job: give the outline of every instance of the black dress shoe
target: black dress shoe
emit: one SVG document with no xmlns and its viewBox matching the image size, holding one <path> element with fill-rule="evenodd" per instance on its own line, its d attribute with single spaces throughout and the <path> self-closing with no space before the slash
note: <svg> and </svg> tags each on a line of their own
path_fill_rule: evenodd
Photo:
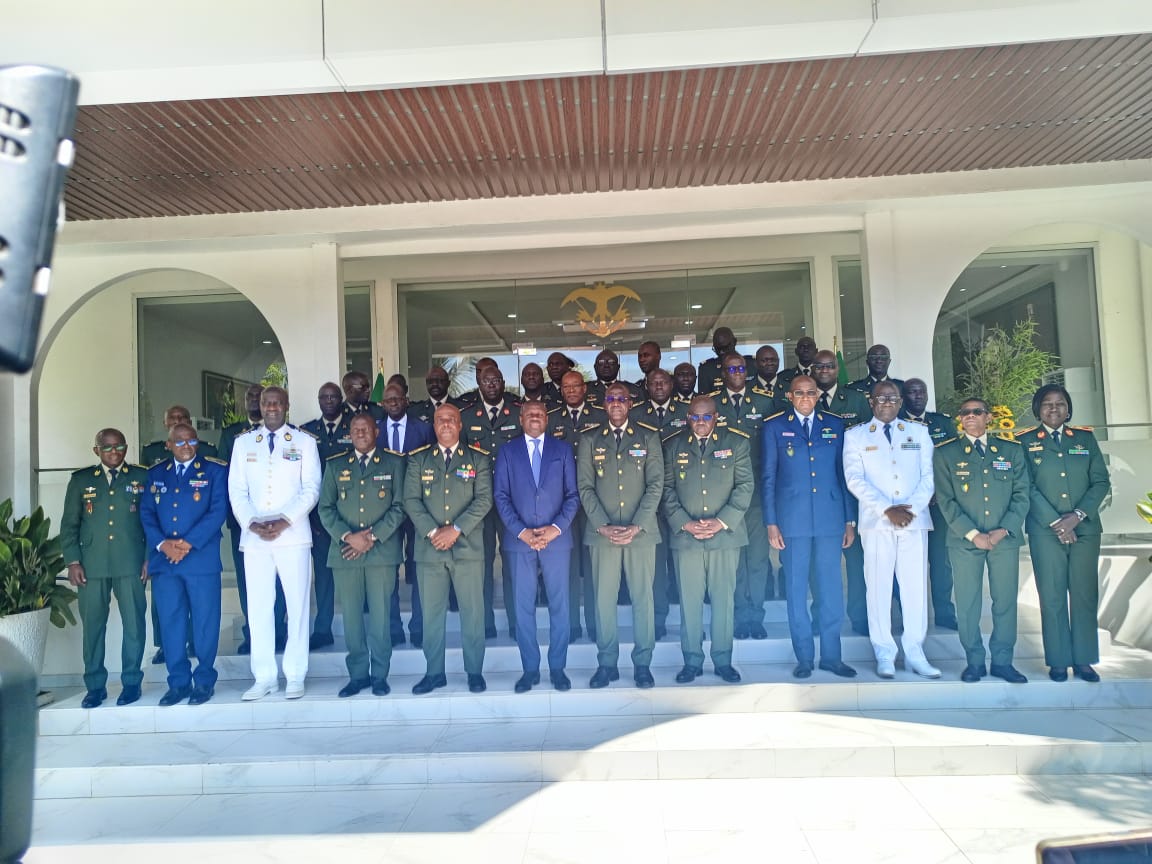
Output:
<svg viewBox="0 0 1152 864">
<path fill-rule="evenodd" d="M 1028 679 L 1010 664 L 1002 665 L 991 664 L 989 668 L 989 675 L 1000 678 L 1009 683 L 1026 683 Z"/>
<path fill-rule="evenodd" d="M 558 691 L 565 692 L 571 689 L 571 681 L 563 670 L 559 670 L 550 672 L 550 680 L 554 687 Z"/>
<path fill-rule="evenodd" d="M 935 625 L 940 628 L 956 631 L 958 628 L 957 620 L 953 617 L 937 617 L 935 620 Z"/>
<path fill-rule="evenodd" d="M 237 647 L 236 655 L 249 655 L 251 650 L 250 646 L 250 642 L 247 640 L 243 640 Z"/>
<path fill-rule="evenodd" d="M 394 647 L 405 644 L 406 642 L 406 636 L 402 633 L 400 634 L 395 634 L 391 635 L 391 645 Z"/>
<path fill-rule="evenodd" d="M 839 677 L 851 678 L 856 677 L 857 673 L 855 669 L 840 661 L 821 661 L 818 665 L 819 669 L 830 672 Z"/>
<path fill-rule="evenodd" d="M 151 665 L 164 665 L 166 661 L 165 655 L 163 649 L 159 648 L 154 654 L 151 660 Z"/>
<path fill-rule="evenodd" d="M 413 695 L 423 695 L 431 692 L 435 689 L 446 687 L 446 675 L 425 675 L 412 689 Z"/>
<path fill-rule="evenodd" d="M 373 679 L 371 683 L 371 691 L 374 696 L 385 696 L 390 694 L 391 689 L 386 679 Z"/>
<path fill-rule="evenodd" d="M 582 634 L 581 628 L 578 627 L 570 629 L 569 644 L 573 644 L 581 638 Z"/>
<path fill-rule="evenodd" d="M 356 695 L 363 690 L 371 686 L 371 682 L 369 678 L 352 679 L 343 687 L 338 691 L 338 697 L 343 698 L 347 698 Z"/>
<path fill-rule="evenodd" d="M 141 698 L 141 687 L 138 685 L 125 685 L 122 690 L 116 701 L 117 706 L 123 706 L 131 704 L 137 701 Z"/>
<path fill-rule="evenodd" d="M 107 692 L 105 688 L 100 688 L 95 690 L 88 690 L 82 702 L 82 708 L 89 709 L 99 707 L 107 697 Z"/>
<path fill-rule="evenodd" d="M 758 623 L 750 626 L 750 635 L 753 640 L 762 640 L 767 639 L 768 635 L 766 629 L 762 624 Z"/>
<path fill-rule="evenodd" d="M 596 671 L 590 680 L 589 684 L 590 688 L 595 689 L 604 688 L 612 681 L 618 680 L 620 676 L 617 668 L 600 666 Z"/>
<path fill-rule="evenodd" d="M 414 648 L 422 648 L 422 639 L 423 635 L 422 632 L 414 632 L 410 633 L 409 640 L 411 644 Z"/>
<path fill-rule="evenodd" d="M 657 625 L 654 630 L 655 640 L 658 641 L 664 638 L 667 634 L 667 630 L 665 625 Z"/>
<path fill-rule="evenodd" d="M 1066 682 L 1068 679 L 1068 672 L 1066 667 L 1051 667 L 1049 670 L 1049 677 L 1052 681 L 1059 682 Z"/>
<path fill-rule="evenodd" d="M 334 645 L 334 637 L 330 634 L 313 634 L 309 640 L 309 651 L 315 651 L 325 647 Z"/>
<path fill-rule="evenodd" d="M 689 683 L 693 681 L 703 673 L 702 668 L 690 665 L 686 665 L 676 674 L 675 681 L 678 683 Z"/>
<path fill-rule="evenodd" d="M 654 688 L 655 682 L 648 666 L 636 666 L 634 670 L 634 680 L 637 687 L 643 689 Z"/>
<path fill-rule="evenodd" d="M 486 683 L 484 677 L 480 674 L 469 674 L 467 677 L 469 692 L 476 694 L 486 691 Z"/>
<path fill-rule="evenodd" d="M 189 705 L 201 705 L 210 701 L 214 694 L 214 688 L 204 688 L 194 687 L 189 699 Z"/>
<path fill-rule="evenodd" d="M 497 631 L 495 627 L 485 628 L 485 639 L 493 639 L 497 637 Z"/>
<path fill-rule="evenodd" d="M 737 625 L 733 631 L 733 638 L 737 640 L 742 640 L 751 638 L 751 631 L 749 625 Z"/>
<path fill-rule="evenodd" d="M 192 688 L 188 686 L 181 688 L 169 688 L 167 692 L 161 698 L 158 704 L 162 707 L 169 707 L 177 704 L 187 698 L 191 696 Z"/>
<path fill-rule="evenodd" d="M 965 667 L 961 674 L 961 681 L 968 683 L 972 683 L 980 681 L 987 673 L 986 668 L 982 665 L 974 665 L 970 664 Z"/>
<path fill-rule="evenodd" d="M 737 683 L 742 680 L 739 672 L 729 665 L 716 667 L 714 671 L 717 676 L 727 683 Z"/>
<path fill-rule="evenodd" d="M 1073 666 L 1073 674 L 1078 678 L 1087 682 L 1094 683 L 1100 682 L 1100 675 L 1095 671 L 1091 665 L 1082 664 Z"/>
<path fill-rule="evenodd" d="M 514 693 L 524 693 L 530 691 L 533 686 L 540 683 L 540 674 L 538 670 L 534 672 L 525 672 L 517 681 L 514 686 Z"/>
<path fill-rule="evenodd" d="M 806 661 L 802 661 L 795 666 L 792 674 L 795 678 L 804 679 L 811 677 L 813 670 L 813 666 L 811 662 Z"/>
</svg>

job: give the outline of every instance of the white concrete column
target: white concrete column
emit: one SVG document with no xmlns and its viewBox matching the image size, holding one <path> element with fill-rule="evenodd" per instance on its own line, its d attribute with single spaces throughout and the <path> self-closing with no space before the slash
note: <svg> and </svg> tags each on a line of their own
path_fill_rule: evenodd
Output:
<svg viewBox="0 0 1152 864">
<path fill-rule="evenodd" d="M 1140 243 L 1136 238 L 1118 232 L 1106 231 L 1099 237 L 1097 269 L 1102 290 L 1098 290 L 1104 389 L 1107 418 L 1110 423 L 1147 423 L 1150 417 L 1149 387 L 1150 373 L 1146 334 L 1149 313 Z"/>
<path fill-rule="evenodd" d="M 304 291 L 305 299 L 299 310 L 304 319 L 297 319 L 297 324 L 303 323 L 309 337 L 283 346 L 288 364 L 291 400 L 294 405 L 293 422 L 299 424 L 318 415 L 316 394 L 320 386 L 330 380 L 338 380 L 343 370 L 343 276 L 338 243 L 316 243 L 309 247 L 309 271 Z"/>
<path fill-rule="evenodd" d="M 400 332 L 399 323 L 396 280 L 389 278 L 378 278 L 373 281 L 372 294 L 372 310 L 373 314 L 372 331 L 373 354 L 374 362 L 383 361 L 387 373 L 405 372 L 400 366 L 400 346 L 406 335 Z M 410 379 L 414 374 L 422 377 L 426 370 L 409 370 L 406 374 Z"/>
<path fill-rule="evenodd" d="M 35 499 L 33 488 L 33 467 L 31 463 L 30 406 L 29 375 L 0 374 L 0 500 L 12 498 L 16 515 L 28 514 Z"/>
<path fill-rule="evenodd" d="M 821 349 L 831 349 L 834 337 L 838 336 L 838 296 L 835 275 L 835 265 L 831 255 L 825 254 L 818 254 L 811 259 L 812 299 L 813 320 L 809 332 Z M 795 362 L 794 358 L 782 358 L 782 367 Z"/>
</svg>

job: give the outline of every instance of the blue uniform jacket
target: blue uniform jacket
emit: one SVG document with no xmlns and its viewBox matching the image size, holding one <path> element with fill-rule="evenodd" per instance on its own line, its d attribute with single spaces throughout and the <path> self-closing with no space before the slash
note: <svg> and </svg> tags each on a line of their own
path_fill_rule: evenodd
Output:
<svg viewBox="0 0 1152 864">
<path fill-rule="evenodd" d="M 812 415 L 811 440 L 806 440 L 800 418 L 793 409 L 778 414 L 766 420 L 761 433 L 762 460 L 761 469 L 761 492 L 765 525 L 777 525 L 784 537 L 843 536 L 846 522 L 857 519 L 857 502 L 847 489 L 843 469 L 844 422 L 834 414 L 815 411 Z"/>
<path fill-rule="evenodd" d="M 141 501 L 141 517 L 147 542 L 149 575 L 153 576 L 173 572 L 195 575 L 219 574 L 222 569 L 220 554 L 221 531 L 228 511 L 228 469 L 221 460 L 197 456 L 191 462 L 182 480 L 177 484 L 174 460 L 170 458 L 150 468 L 148 472 L 149 485 Z M 173 565 L 157 547 L 164 539 L 184 539 L 192 546 L 192 551 L 178 564 Z"/>
<path fill-rule="evenodd" d="M 509 551 L 526 552 L 531 550 L 518 536 L 525 528 L 537 528 L 555 524 L 562 533 L 546 548 L 569 551 L 573 543 L 571 526 L 580 505 L 576 476 L 575 452 L 569 445 L 546 435 L 541 450 L 540 487 L 536 486 L 532 474 L 528 448 L 525 437 L 517 438 L 502 447 L 496 457 L 494 473 L 494 503 L 505 528 L 502 542 Z"/>
</svg>

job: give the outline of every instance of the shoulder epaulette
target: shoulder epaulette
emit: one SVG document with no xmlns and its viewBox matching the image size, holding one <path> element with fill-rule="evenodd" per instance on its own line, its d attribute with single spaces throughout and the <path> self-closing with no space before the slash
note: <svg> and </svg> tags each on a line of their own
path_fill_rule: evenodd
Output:
<svg viewBox="0 0 1152 864">
<path fill-rule="evenodd" d="M 601 424 L 599 423 L 590 423 L 580 427 L 585 431 L 591 431 L 600 428 Z"/>
<path fill-rule="evenodd" d="M 71 476 L 75 477 L 80 475 L 89 474 L 96 476 L 103 472 L 103 468 L 102 465 L 89 466 L 73 471 Z"/>
<path fill-rule="evenodd" d="M 597 404 L 591 403 L 585 403 L 589 411 L 597 410 L 603 412 L 607 411 L 604 407 Z"/>
<path fill-rule="evenodd" d="M 563 411 L 567 411 L 566 406 L 562 405 L 558 405 L 553 408 L 547 411 L 548 415 Z"/>
<path fill-rule="evenodd" d="M 835 417 L 842 420 L 844 419 L 841 414 L 828 410 L 822 410 L 822 413 L 829 416 Z"/>
<path fill-rule="evenodd" d="M 308 435 L 318 442 L 320 440 L 318 435 L 310 430 L 302 427 L 293 427 L 304 433 Z"/>
<path fill-rule="evenodd" d="M 904 418 L 902 422 L 911 423 L 915 423 L 927 427 L 928 423 L 924 420 L 921 420 L 913 418 Z"/>
<path fill-rule="evenodd" d="M 781 416 L 786 413 L 784 409 L 773 414 L 768 417 L 764 418 L 765 422 L 775 418 Z"/>
<path fill-rule="evenodd" d="M 490 451 L 486 450 L 478 445 L 479 444 L 473 442 L 468 445 L 469 448 L 486 456 L 491 456 Z"/>
<path fill-rule="evenodd" d="M 764 396 L 771 396 L 771 393 L 763 388 L 758 386 L 754 386 L 751 388 L 753 393 Z"/>
<path fill-rule="evenodd" d="M 959 436 L 952 436 L 954 437 L 938 442 L 934 447 L 938 448 L 958 440 Z"/>
<path fill-rule="evenodd" d="M 1094 431 L 1094 427 L 1088 426 L 1073 426 L 1069 424 L 1066 424 L 1066 428 L 1070 428 L 1076 430 L 1090 433 Z"/>
<path fill-rule="evenodd" d="M 432 445 L 430 444 L 426 444 L 412 451 L 407 454 L 409 456 L 413 456 L 421 453 L 430 449 L 431 449 Z"/>
<path fill-rule="evenodd" d="M 711 398 L 719 396 L 723 392 L 723 388 L 720 388 L 705 394 L 701 394 Z"/>
<path fill-rule="evenodd" d="M 1022 429 L 1017 430 L 1016 433 L 1018 435 L 1022 435 L 1030 433 L 1036 431 L 1038 428 L 1038 426 L 1033 426 Z"/>
<path fill-rule="evenodd" d="M 337 453 L 334 453 L 327 457 L 326 457 L 325 461 L 331 461 L 344 458 L 348 456 L 348 450 L 344 450 Z"/>
<path fill-rule="evenodd" d="M 676 430 L 668 434 L 661 438 L 661 443 L 664 444 L 681 434 L 681 430 Z"/>
<path fill-rule="evenodd" d="M 137 463 L 128 463 L 126 467 L 131 468 L 139 469 L 145 471 L 149 470 L 146 467 Z"/>
<path fill-rule="evenodd" d="M 214 463 L 223 466 L 227 466 L 228 462 L 224 460 L 217 457 L 207 456 L 203 456 L 199 458 L 201 458 L 205 461 Z"/>
<path fill-rule="evenodd" d="M 378 448 L 382 451 L 391 455 L 402 457 L 405 455 L 402 451 L 397 451 L 390 448 Z"/>
<path fill-rule="evenodd" d="M 990 430 L 990 434 L 994 434 L 999 440 L 1016 443 L 1014 431 L 1012 430 Z"/>
<path fill-rule="evenodd" d="M 743 437 L 747 439 L 751 438 L 750 434 L 739 428 L 732 426 L 726 426 L 727 430 L 731 433 L 736 434 Z"/>
<path fill-rule="evenodd" d="M 658 428 L 642 421 L 636 421 L 636 425 L 651 431 L 655 432 L 659 432 Z"/>
</svg>

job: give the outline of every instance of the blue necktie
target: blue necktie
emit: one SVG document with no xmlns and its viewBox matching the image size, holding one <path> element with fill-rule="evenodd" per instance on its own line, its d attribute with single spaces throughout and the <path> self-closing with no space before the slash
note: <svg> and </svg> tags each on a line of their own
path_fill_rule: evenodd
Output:
<svg viewBox="0 0 1152 864">
<path fill-rule="evenodd" d="M 886 423 L 883 428 L 884 434 L 890 445 L 892 443 L 891 432 L 891 424 Z"/>
<path fill-rule="evenodd" d="M 803 418 L 803 423 L 804 437 L 810 440 L 810 417 Z"/>
<path fill-rule="evenodd" d="M 530 459 L 532 472 L 535 484 L 539 487 L 540 483 L 541 456 L 540 451 L 540 441 L 537 439 L 532 439 L 533 448 Z"/>
<path fill-rule="evenodd" d="M 274 441 L 276 433 L 274 432 L 269 432 L 268 441 L 268 450 L 271 455 L 274 449 Z"/>
<path fill-rule="evenodd" d="M 401 451 L 399 428 L 400 424 L 397 422 L 393 422 L 392 427 L 392 449 L 397 452 Z"/>
</svg>

